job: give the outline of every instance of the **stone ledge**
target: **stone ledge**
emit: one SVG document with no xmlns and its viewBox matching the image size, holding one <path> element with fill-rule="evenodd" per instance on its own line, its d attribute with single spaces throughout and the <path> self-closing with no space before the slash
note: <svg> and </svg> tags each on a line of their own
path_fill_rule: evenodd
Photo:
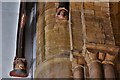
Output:
<svg viewBox="0 0 120 80">
<path fill-rule="evenodd" d="M 97 50 L 99 51 L 111 53 L 113 55 L 117 55 L 119 51 L 120 50 L 118 46 L 110 45 L 100 44 L 88 43 L 87 42 L 86 47 L 88 50 L 94 50 L 92 51 Z"/>
</svg>

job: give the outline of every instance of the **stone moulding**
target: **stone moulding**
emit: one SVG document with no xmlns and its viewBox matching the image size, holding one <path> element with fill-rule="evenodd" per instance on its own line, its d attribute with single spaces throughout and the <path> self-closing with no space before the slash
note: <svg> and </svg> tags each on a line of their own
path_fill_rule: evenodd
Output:
<svg viewBox="0 0 120 80">
<path fill-rule="evenodd" d="M 120 50 L 118 46 L 111 45 L 97 44 L 89 43 L 87 44 L 86 45 L 87 49 L 90 50 L 94 51 L 94 50 L 103 52 L 110 53 L 113 55 L 117 55 L 119 51 Z"/>
</svg>

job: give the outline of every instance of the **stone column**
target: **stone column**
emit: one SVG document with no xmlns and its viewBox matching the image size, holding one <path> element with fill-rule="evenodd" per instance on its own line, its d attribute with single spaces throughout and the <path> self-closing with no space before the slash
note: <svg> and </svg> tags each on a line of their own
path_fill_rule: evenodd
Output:
<svg viewBox="0 0 120 80">
<path fill-rule="evenodd" d="M 73 69 L 72 68 L 73 73 L 73 77 L 74 79 L 79 78 L 83 78 L 84 74 L 83 73 L 83 69 L 79 64 L 78 66 L 77 59 L 73 59 L 72 65 Z"/>
<path fill-rule="evenodd" d="M 45 3 L 44 2 L 40 2 L 39 4 L 38 2 L 37 11 L 38 17 L 37 18 L 36 31 L 36 67 L 42 62 L 45 60 L 45 40 L 44 42 L 45 38 L 45 10 L 44 12 L 45 8 Z"/>
<path fill-rule="evenodd" d="M 45 50 L 46 48 L 45 52 L 46 58 L 47 59 L 51 56 L 67 52 L 70 50 L 70 46 L 69 31 L 68 20 L 60 20 L 56 18 L 56 10 L 57 6 L 56 8 L 55 3 L 46 3 L 45 19 L 46 24 L 45 25 Z"/>
<path fill-rule="evenodd" d="M 88 51 L 88 55 L 90 59 L 89 60 L 88 64 L 89 70 L 89 77 L 92 78 L 103 78 L 104 77 L 103 74 L 103 70 L 102 65 L 100 60 L 98 60 L 98 55 L 97 51 L 96 50 L 93 51 L 96 51 L 96 52 Z"/>
<path fill-rule="evenodd" d="M 40 9 L 39 11 L 44 11 L 44 15 L 41 15 L 41 18 L 38 19 L 37 34 L 42 34 L 38 36 L 37 37 L 37 46 L 41 51 L 37 51 L 37 54 L 39 54 L 41 53 L 44 54 L 44 59 L 42 62 L 40 60 L 40 58 L 39 57 L 43 56 L 41 55 L 37 56 L 37 60 L 42 63 L 39 64 L 37 65 L 35 77 L 38 78 L 70 78 L 72 75 L 71 67 L 71 63 L 69 59 L 70 44 L 69 31 L 68 20 L 60 20 L 56 18 L 56 11 L 58 3 L 52 2 L 48 2 L 44 3 L 44 8 L 40 7 L 38 8 Z M 39 27 L 42 27 L 42 22 L 44 23 L 44 27 L 42 28 Z M 41 46 L 42 44 L 42 39 L 44 43 L 43 46 Z M 44 53 L 42 53 L 42 50 L 43 49 L 44 49 Z M 43 29 L 43 32 L 40 30 Z M 42 35 L 44 32 L 44 34 L 42 37 Z M 43 14 L 41 12 L 39 13 Z M 41 38 L 43 37 L 43 39 Z M 40 40 L 40 44 L 39 42 Z"/>
<path fill-rule="evenodd" d="M 104 78 L 102 77 L 107 78 L 115 78 L 114 65 L 115 56 L 116 56 L 119 50 L 119 47 L 110 45 L 106 45 L 96 44 L 87 44 L 86 47 L 87 45 L 87 49 L 89 52 L 93 52 L 92 53 L 88 53 L 92 63 L 94 64 L 89 63 L 92 65 L 89 66 L 90 70 L 89 74 L 90 72 L 90 77 L 94 78 L 92 77 L 96 76 L 94 77 L 99 76 L 101 78 Z M 103 65 L 103 69 L 101 64 L 101 62 Z M 99 57 L 96 55 L 99 54 Z M 97 68 L 97 72 L 96 70 Z M 100 76 L 101 74 L 101 77 Z"/>
<path fill-rule="evenodd" d="M 115 55 L 111 55 L 108 53 L 107 52 L 105 59 L 102 63 L 103 63 L 104 73 L 104 75 L 106 79 L 109 78 L 115 79 L 115 75 L 114 66 Z"/>
<path fill-rule="evenodd" d="M 73 56 L 74 56 L 72 63 L 72 68 L 73 76 L 74 80 L 84 80 L 85 76 L 85 74 L 84 70 L 86 62 L 85 61 L 84 57 L 78 52 L 73 52 Z"/>
</svg>

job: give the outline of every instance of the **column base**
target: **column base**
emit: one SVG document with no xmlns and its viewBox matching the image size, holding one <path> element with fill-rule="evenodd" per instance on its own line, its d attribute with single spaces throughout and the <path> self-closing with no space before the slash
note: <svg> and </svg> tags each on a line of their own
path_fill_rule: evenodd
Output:
<svg viewBox="0 0 120 80">
<path fill-rule="evenodd" d="M 27 71 L 27 63 L 25 59 L 26 58 L 16 58 L 14 61 L 14 65 L 13 69 L 10 73 L 10 76 L 19 77 L 27 77 L 28 76 Z"/>
<path fill-rule="evenodd" d="M 28 75 L 26 70 L 15 69 L 10 72 L 10 76 L 19 77 L 27 77 Z"/>
</svg>

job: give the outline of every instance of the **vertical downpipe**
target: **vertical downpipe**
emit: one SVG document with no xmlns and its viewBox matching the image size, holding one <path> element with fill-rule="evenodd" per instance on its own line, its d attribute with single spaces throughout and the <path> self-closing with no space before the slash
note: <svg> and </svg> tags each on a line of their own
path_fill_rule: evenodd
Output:
<svg viewBox="0 0 120 80">
<path fill-rule="evenodd" d="M 72 61 L 73 57 L 73 51 L 72 53 L 73 49 L 73 39 L 72 34 L 71 21 L 71 13 L 70 15 L 71 9 L 69 9 L 69 29 L 70 41 L 70 61 Z"/>
<path fill-rule="evenodd" d="M 83 48 L 82 52 L 83 56 L 85 56 L 86 50 L 86 28 L 85 23 L 84 12 L 83 8 L 84 4 L 83 6 L 84 2 L 82 2 L 81 9 L 81 18 L 82 28 L 83 40 Z"/>
</svg>

